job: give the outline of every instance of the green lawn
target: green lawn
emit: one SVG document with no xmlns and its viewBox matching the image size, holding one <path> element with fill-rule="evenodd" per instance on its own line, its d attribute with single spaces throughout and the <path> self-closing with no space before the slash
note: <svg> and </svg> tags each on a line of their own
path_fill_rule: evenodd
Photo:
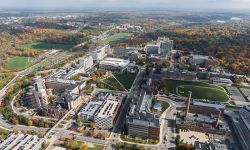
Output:
<svg viewBox="0 0 250 150">
<path fill-rule="evenodd" d="M 15 56 L 17 57 L 13 57 L 8 60 L 7 67 L 11 69 L 21 70 L 24 69 L 31 64 L 32 60 L 32 59 L 33 58 L 29 57 Z"/>
<path fill-rule="evenodd" d="M 136 76 L 136 74 L 128 73 L 123 73 L 121 74 L 115 74 L 115 76 L 119 81 L 120 82 L 124 85 L 126 89 L 130 89 Z"/>
<path fill-rule="evenodd" d="M 189 85 L 186 85 L 178 87 L 178 93 L 183 96 L 188 96 L 188 91 L 192 91 L 192 98 L 199 99 L 206 99 L 215 101 L 219 101 L 224 102 L 228 100 L 228 96 L 227 95 L 224 91 L 217 89 L 215 89 L 207 87 L 197 86 Z"/>
<path fill-rule="evenodd" d="M 192 98 L 199 99 L 206 99 L 215 101 L 219 101 L 224 102 L 228 100 L 228 96 L 224 91 L 223 87 L 218 86 L 211 84 L 203 82 L 193 81 L 175 80 L 167 79 L 166 82 L 168 92 L 172 93 L 177 94 L 179 94 L 183 96 L 187 96 L 188 92 L 188 91 L 192 91 Z M 177 88 L 178 89 L 178 93 L 176 92 Z"/>
<path fill-rule="evenodd" d="M 47 50 L 54 49 L 67 50 L 73 47 L 75 45 L 66 44 L 54 43 L 38 42 L 34 42 L 26 44 L 25 44 L 21 47 L 23 48 L 27 48 L 39 50 Z"/>
<path fill-rule="evenodd" d="M 121 86 L 114 77 L 113 78 L 112 76 L 108 78 L 103 81 L 104 82 L 107 84 L 112 86 L 112 88 L 113 86 L 115 90 L 117 90 L 121 89 Z"/>
<path fill-rule="evenodd" d="M 123 40 L 126 39 L 127 39 L 133 34 L 129 33 L 119 33 L 112 35 L 107 38 L 107 41 L 110 43 Z"/>
</svg>

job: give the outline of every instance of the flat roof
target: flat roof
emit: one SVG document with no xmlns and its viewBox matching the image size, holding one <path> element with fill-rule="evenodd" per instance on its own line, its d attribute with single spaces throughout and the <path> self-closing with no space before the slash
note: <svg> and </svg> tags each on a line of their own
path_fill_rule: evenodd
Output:
<svg viewBox="0 0 250 150">
<path fill-rule="evenodd" d="M 129 60 L 126 60 L 118 58 L 106 58 L 100 62 L 100 65 L 109 65 L 119 67 L 123 67 L 127 66 L 130 62 Z"/>
<path fill-rule="evenodd" d="M 92 101 L 88 102 L 80 111 L 79 114 L 92 115 L 94 115 L 97 110 L 98 110 L 101 105 L 102 105 L 103 101 Z"/>
<path fill-rule="evenodd" d="M 17 133 L 13 133 L 9 135 L 6 140 L 3 141 L 0 145 L 0 149 L 3 150 L 23 149 L 38 149 L 45 140 L 42 138 L 40 138 L 36 135 L 21 134 Z"/>
</svg>

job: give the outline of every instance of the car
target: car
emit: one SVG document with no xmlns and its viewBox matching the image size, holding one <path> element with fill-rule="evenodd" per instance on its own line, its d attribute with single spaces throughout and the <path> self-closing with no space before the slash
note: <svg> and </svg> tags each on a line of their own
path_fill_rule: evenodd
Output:
<svg viewBox="0 0 250 150">
<path fill-rule="evenodd" d="M 164 141 L 165 139 L 167 142 L 168 138 L 166 134 L 164 137 Z"/>
</svg>

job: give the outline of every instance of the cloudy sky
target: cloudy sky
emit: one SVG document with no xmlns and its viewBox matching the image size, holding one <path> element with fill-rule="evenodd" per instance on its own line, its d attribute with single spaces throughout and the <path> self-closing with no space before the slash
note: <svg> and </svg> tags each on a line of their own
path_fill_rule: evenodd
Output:
<svg viewBox="0 0 250 150">
<path fill-rule="evenodd" d="M 128 7 L 135 8 L 188 8 L 193 8 L 197 9 L 208 8 L 216 9 L 220 8 L 227 9 L 231 8 L 244 9 L 250 9 L 250 0 L 0 0 L 0 9 L 1 7 L 24 8 L 78 8 L 97 7 L 106 8 L 110 7 L 121 8 L 121 7 L 128 8 Z"/>
</svg>

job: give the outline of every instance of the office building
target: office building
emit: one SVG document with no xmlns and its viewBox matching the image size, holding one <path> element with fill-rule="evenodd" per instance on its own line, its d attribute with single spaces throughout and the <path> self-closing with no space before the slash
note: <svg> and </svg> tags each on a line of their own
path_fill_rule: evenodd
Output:
<svg viewBox="0 0 250 150">
<path fill-rule="evenodd" d="M 151 44 L 147 44 L 144 49 L 145 52 L 149 55 L 154 55 L 159 56 L 165 58 L 165 57 L 170 55 L 173 49 L 173 40 L 168 39 L 170 38 L 163 37 L 159 37 L 156 43 Z"/>
<path fill-rule="evenodd" d="M 98 93 L 96 97 L 92 100 L 86 103 L 83 108 L 82 108 L 78 114 L 78 118 L 82 121 L 91 121 L 95 122 L 97 127 L 101 129 L 109 129 L 113 127 L 120 112 L 120 109 L 123 99 L 124 101 L 125 95 L 121 94 L 116 94 L 112 93 L 100 92 L 102 93 Z"/>
<path fill-rule="evenodd" d="M 66 88 L 64 92 L 63 92 L 61 96 L 59 96 L 56 100 L 56 105 L 60 105 L 63 108 L 69 110 L 73 109 L 77 107 L 86 100 L 85 97 L 82 96 L 81 92 L 86 85 L 86 82 L 81 82 L 77 84 L 73 84 Z"/>
<path fill-rule="evenodd" d="M 28 87 L 28 91 L 25 95 L 25 96 L 27 100 L 28 106 L 32 108 L 41 108 L 47 106 L 49 102 L 48 101 L 48 96 L 46 90 L 45 81 L 46 80 L 39 76 L 35 78 L 31 81 L 32 83 L 33 84 Z"/>
<path fill-rule="evenodd" d="M 4 140 L 0 145 L 0 150 L 37 150 L 41 149 L 42 145 L 45 141 L 43 138 L 40 138 L 36 135 L 31 135 L 16 133 L 10 133 L 12 134 L 8 135 L 7 139 Z"/>
<path fill-rule="evenodd" d="M 91 54 L 90 54 L 93 58 L 93 60 L 98 62 L 98 61 L 102 60 L 108 55 L 112 54 L 112 48 L 111 50 L 110 45 L 104 45 L 106 46 L 98 47 L 97 47 L 95 51 L 91 52 Z"/>
<path fill-rule="evenodd" d="M 122 70 L 127 67 L 130 63 L 130 61 L 128 60 L 126 60 L 118 58 L 106 58 L 99 63 L 99 67 L 100 69 L 109 70 L 115 70 L 119 71 Z"/>
<path fill-rule="evenodd" d="M 164 55 L 162 56 L 168 55 L 170 54 L 173 48 L 173 40 L 168 39 L 170 38 L 163 37 L 159 37 L 157 41 L 157 43 L 159 46 L 159 54 Z"/>
<path fill-rule="evenodd" d="M 215 84 L 227 86 L 231 86 L 233 83 L 230 79 L 222 78 L 217 78 L 215 77 L 210 79 L 213 84 Z"/>
<path fill-rule="evenodd" d="M 86 57 L 79 58 L 79 63 L 80 67 L 84 69 L 84 71 L 88 70 L 89 69 L 93 66 L 93 57 L 91 56 L 84 56 Z"/>
<path fill-rule="evenodd" d="M 151 111 L 150 109 L 152 105 L 152 101 L 153 97 L 152 94 L 149 94 L 144 91 L 143 92 L 143 93 L 139 100 L 140 101 L 133 101 L 130 110 L 128 114 L 127 122 L 128 130 L 128 135 L 131 136 L 146 138 L 159 140 L 160 129 L 161 121 L 161 116 L 152 112 Z"/>
</svg>

